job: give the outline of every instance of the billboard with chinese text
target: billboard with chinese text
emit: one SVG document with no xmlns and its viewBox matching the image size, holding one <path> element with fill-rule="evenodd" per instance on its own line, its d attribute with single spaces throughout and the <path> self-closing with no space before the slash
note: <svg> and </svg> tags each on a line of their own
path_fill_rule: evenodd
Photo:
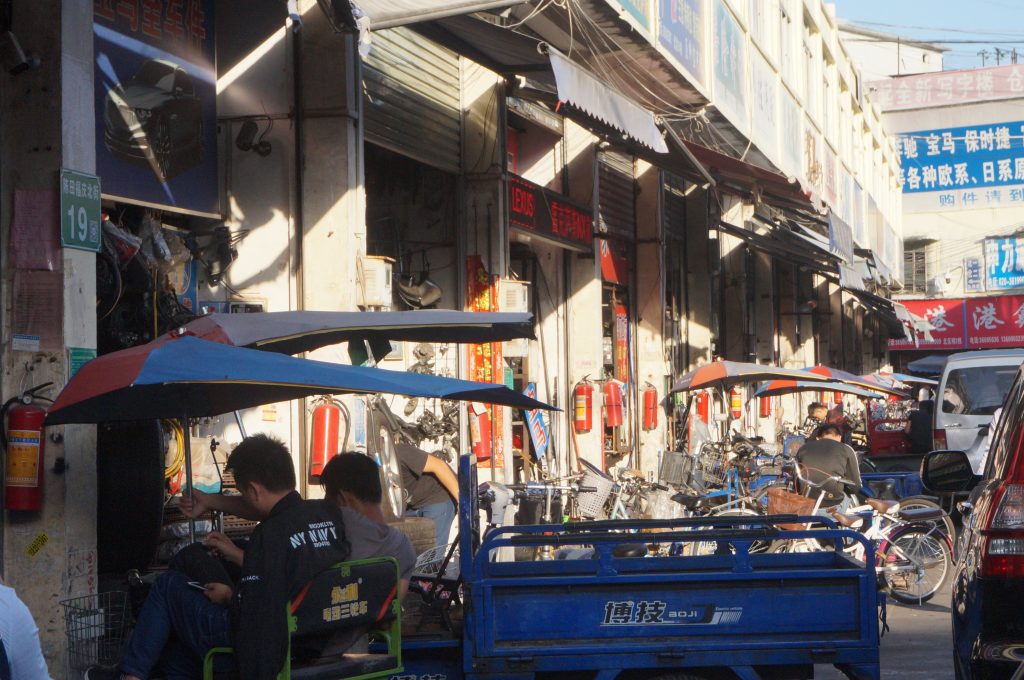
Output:
<svg viewBox="0 0 1024 680">
<path fill-rule="evenodd" d="M 899 133 L 896 146 L 901 160 L 900 176 L 904 197 L 927 193 L 931 198 L 923 208 L 954 210 L 1011 206 L 1024 206 L 1024 120 L 998 123 L 916 131 Z"/>
<path fill-rule="evenodd" d="M 704 83 L 703 47 L 704 43 L 704 23 L 703 0 L 659 0 L 659 43 L 688 73 L 699 85 Z"/>
<path fill-rule="evenodd" d="M 889 340 L 889 349 L 963 349 L 965 345 L 965 311 L 966 307 L 964 299 L 941 299 L 939 300 L 901 300 L 900 303 L 904 305 L 910 313 L 927 321 L 930 329 L 927 336 L 919 332 L 917 344 L 904 338 Z"/>
<path fill-rule="evenodd" d="M 96 172 L 102 179 L 103 195 L 127 202 L 214 216 L 220 214 L 216 145 L 216 82 L 213 0 L 94 0 Z"/>
<path fill-rule="evenodd" d="M 872 100 L 884 111 L 907 110 L 932 106 L 1016 98 L 1024 96 L 1024 66 L 1014 64 L 986 68 L 921 74 L 868 82 L 864 86 L 871 94 Z"/>
<path fill-rule="evenodd" d="M 984 240 L 985 276 L 985 286 L 987 290 L 1002 290 L 1018 288 L 1024 288 L 1024 238 L 1008 237 L 1004 238 L 992 238 Z"/>
<path fill-rule="evenodd" d="M 739 24 L 722 0 L 715 1 L 713 28 L 713 98 L 715 106 L 727 116 L 732 124 L 742 131 L 746 130 L 748 122 L 746 105 L 748 100 L 745 94 L 746 76 L 746 63 L 745 36 Z"/>
<path fill-rule="evenodd" d="M 1001 296 L 984 296 L 961 299 L 900 300 L 910 313 L 924 320 L 928 329 L 918 326 L 918 343 L 903 338 L 889 341 L 889 348 L 896 350 L 922 350 L 941 349 L 946 350 L 1011 348 L 1024 347 L 1024 295 L 1005 295 Z"/>
</svg>

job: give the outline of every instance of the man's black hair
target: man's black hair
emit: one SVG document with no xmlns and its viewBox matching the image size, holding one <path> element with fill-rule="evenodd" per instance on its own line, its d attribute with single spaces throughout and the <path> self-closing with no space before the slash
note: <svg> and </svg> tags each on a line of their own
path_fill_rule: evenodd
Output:
<svg viewBox="0 0 1024 680">
<path fill-rule="evenodd" d="M 320 476 L 320 482 L 328 499 L 333 499 L 339 491 L 346 491 L 365 503 L 381 504 L 383 494 L 380 479 L 380 471 L 378 465 L 369 457 L 359 453 L 347 452 L 336 455 L 327 462 Z"/>
<path fill-rule="evenodd" d="M 226 469 L 233 471 L 237 487 L 241 489 L 257 481 L 269 491 L 274 492 L 295 490 L 296 484 L 296 477 L 290 453 L 283 442 L 266 434 L 257 434 L 245 438 L 235 447 L 228 460 Z"/>
<path fill-rule="evenodd" d="M 813 439 L 819 439 L 826 435 L 830 434 L 835 436 L 842 437 L 842 433 L 840 428 L 837 425 L 829 423 L 825 423 L 816 428 L 813 434 Z"/>
<path fill-rule="evenodd" d="M 813 416 L 814 411 L 821 409 L 826 409 L 825 405 L 819 402 L 813 402 L 807 406 L 807 413 L 808 417 Z"/>
</svg>

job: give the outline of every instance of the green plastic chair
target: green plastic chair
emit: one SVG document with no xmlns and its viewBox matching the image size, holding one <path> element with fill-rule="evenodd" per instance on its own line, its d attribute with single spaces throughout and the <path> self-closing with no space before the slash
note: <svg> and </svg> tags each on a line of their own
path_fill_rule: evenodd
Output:
<svg viewBox="0 0 1024 680">
<path fill-rule="evenodd" d="M 289 634 L 288 650 L 284 666 L 277 676 L 277 680 L 369 680 L 386 677 L 403 671 L 401 655 L 401 604 L 397 595 L 400 578 L 397 561 L 390 556 L 336 564 L 314 577 L 288 605 L 286 612 Z M 383 654 L 347 654 L 319 659 L 308 664 L 294 665 L 292 657 L 292 642 L 304 636 L 356 631 L 362 629 L 386 641 L 387 651 Z M 204 680 L 215 680 L 213 665 L 217 655 L 234 654 L 233 648 L 220 647 L 209 650 L 204 661 Z"/>
</svg>

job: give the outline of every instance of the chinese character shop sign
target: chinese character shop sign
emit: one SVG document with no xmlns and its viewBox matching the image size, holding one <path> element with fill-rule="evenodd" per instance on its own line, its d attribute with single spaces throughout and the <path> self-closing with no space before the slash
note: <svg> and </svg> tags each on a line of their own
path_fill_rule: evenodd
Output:
<svg viewBox="0 0 1024 680">
<path fill-rule="evenodd" d="M 704 18 L 701 0 L 660 0 L 659 5 L 660 12 L 659 33 L 659 43 L 699 84 L 704 82 L 704 65 L 702 60 L 704 37 Z"/>
<path fill-rule="evenodd" d="M 889 341 L 889 349 L 980 349 L 1024 347 L 1024 295 L 1005 295 L 960 299 L 906 300 L 900 301 L 911 313 L 927 321 L 929 340 L 922 331 L 918 333 L 918 345 L 903 339 Z"/>
<path fill-rule="evenodd" d="M 984 243 L 985 269 L 985 285 L 988 290 L 1003 290 L 1024 287 L 1024 238 L 1012 237 L 1002 238 L 986 239 Z"/>
<path fill-rule="evenodd" d="M 593 220 L 591 212 L 573 203 L 567 198 L 519 177 L 513 175 L 508 178 L 508 205 L 510 227 L 520 232 L 539 237 L 582 252 L 592 252 Z"/>
<path fill-rule="evenodd" d="M 912 315 L 920 319 L 923 326 L 916 329 L 918 334 L 918 344 L 904 338 L 889 340 L 889 349 L 961 349 L 965 347 L 965 301 L 961 299 L 940 299 L 938 300 L 904 300 L 900 301 Z"/>
<path fill-rule="evenodd" d="M 94 77 L 95 81 L 96 171 L 103 181 L 104 195 L 134 203 L 209 215 L 220 213 L 217 171 L 216 71 L 215 67 L 214 0 L 94 0 Z"/>
<path fill-rule="evenodd" d="M 900 133 L 896 146 L 900 154 L 902 191 L 909 208 L 954 210 L 1024 205 L 1024 120 L 981 125 Z"/>
</svg>

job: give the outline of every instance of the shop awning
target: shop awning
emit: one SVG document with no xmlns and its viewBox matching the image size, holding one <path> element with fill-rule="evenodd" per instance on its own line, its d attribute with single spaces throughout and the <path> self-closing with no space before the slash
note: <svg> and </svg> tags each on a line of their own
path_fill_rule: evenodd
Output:
<svg viewBox="0 0 1024 680">
<path fill-rule="evenodd" d="M 848 224 L 830 210 L 828 215 L 829 231 L 829 243 L 831 252 L 842 259 L 847 263 L 853 263 L 854 259 L 853 231 L 849 224 Z"/>
<path fill-rule="evenodd" d="M 367 29 L 372 30 L 388 28 L 464 14 L 501 9 L 520 4 L 525 0 L 353 0 L 351 4 L 353 8 L 352 12 L 358 26 L 362 27 L 359 22 L 364 18 L 368 21 Z"/>
<path fill-rule="evenodd" d="M 613 89 L 610 85 L 574 63 L 549 45 L 547 51 L 555 80 L 559 100 L 580 109 L 660 153 L 667 153 L 669 149 L 658 127 L 654 114 Z"/>
<path fill-rule="evenodd" d="M 773 171 L 686 140 L 685 144 L 697 161 L 714 176 L 728 183 L 751 189 L 755 186 L 759 187 L 762 193 L 790 201 L 802 207 L 810 206 L 808 198 L 803 194 L 799 183 L 789 181 L 785 176 Z"/>
</svg>

